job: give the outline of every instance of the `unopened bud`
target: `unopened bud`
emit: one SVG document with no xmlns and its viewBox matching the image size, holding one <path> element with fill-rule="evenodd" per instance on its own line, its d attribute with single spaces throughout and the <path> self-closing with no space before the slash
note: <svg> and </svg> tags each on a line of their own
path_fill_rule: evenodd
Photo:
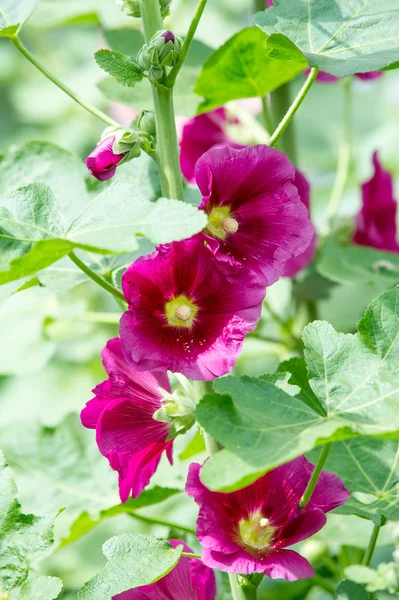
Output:
<svg viewBox="0 0 399 600">
<path fill-rule="evenodd" d="M 158 421 L 167 423 L 171 425 L 171 429 L 169 439 L 173 439 L 177 434 L 186 432 L 195 424 L 195 409 L 196 405 L 194 400 L 187 396 L 184 392 L 179 390 L 162 399 L 161 404 L 161 408 L 154 413 L 153 418 Z"/>
<path fill-rule="evenodd" d="M 155 82 L 160 82 L 165 75 L 164 70 L 165 67 L 173 67 L 176 63 L 182 48 L 182 40 L 169 30 L 167 31 L 162 31 L 154 35 L 148 44 L 144 45 L 138 53 L 136 60 L 140 67 L 149 74 L 149 78 Z"/>
<path fill-rule="evenodd" d="M 156 128 L 155 115 L 153 111 L 143 110 L 138 118 L 137 122 L 137 126 L 138 130 L 145 134 L 149 136 L 156 136 Z"/>
</svg>

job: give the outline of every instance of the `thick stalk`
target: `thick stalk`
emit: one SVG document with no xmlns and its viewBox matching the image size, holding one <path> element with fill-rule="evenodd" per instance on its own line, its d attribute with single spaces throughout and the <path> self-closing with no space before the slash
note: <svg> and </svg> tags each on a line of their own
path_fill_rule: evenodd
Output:
<svg viewBox="0 0 399 600">
<path fill-rule="evenodd" d="M 193 18 L 188 31 L 178 59 L 176 63 L 169 74 L 166 81 L 166 85 L 169 87 L 173 86 L 176 80 L 178 74 L 185 60 L 196 32 L 198 26 L 203 13 L 207 4 L 207 0 L 199 0 L 196 11 Z"/>
<path fill-rule="evenodd" d="M 42 65 L 37 60 L 27 49 L 22 43 L 20 39 L 16 36 L 10 37 L 10 39 L 18 50 L 47 78 L 83 108 L 108 125 L 114 127 L 119 127 L 119 124 L 114 120 L 104 113 L 88 103 L 51 73 Z"/>
<path fill-rule="evenodd" d="M 123 294 L 119 290 L 109 283 L 102 277 L 96 273 L 82 261 L 78 257 L 72 250 L 68 255 L 74 264 L 81 270 L 91 279 L 100 286 L 119 300 L 126 302 Z"/>
<path fill-rule="evenodd" d="M 290 83 L 286 83 L 270 94 L 270 99 L 273 122 L 275 125 L 270 132 L 271 135 L 275 128 L 284 118 L 291 106 L 291 96 Z M 287 127 L 280 139 L 276 147 L 285 154 L 286 154 L 293 164 L 297 165 L 297 158 L 296 137 L 295 126 L 292 121 Z"/>
<path fill-rule="evenodd" d="M 229 574 L 229 579 L 232 595 L 232 600 L 246 600 L 246 598 L 243 590 L 241 586 L 238 584 L 237 575 L 230 573 Z"/>
<path fill-rule="evenodd" d="M 348 77 L 343 81 L 344 95 L 344 112 L 343 131 L 339 154 L 337 172 L 335 181 L 327 211 L 327 216 L 328 224 L 326 233 L 330 233 L 334 227 L 336 219 L 350 172 L 352 148 L 352 77 Z"/>
<path fill-rule="evenodd" d="M 381 526 L 375 525 L 374 526 L 372 533 L 367 550 L 365 556 L 363 560 L 363 565 L 368 566 L 369 566 L 375 550 L 378 538 L 380 532 Z"/>
<path fill-rule="evenodd" d="M 173 89 L 160 86 L 153 86 L 153 96 L 157 135 L 156 152 L 156 158 L 160 174 L 162 193 L 164 197 L 174 199 L 183 200 L 183 188 L 179 160 L 179 154 L 173 102 Z M 159 0 L 140 0 L 140 5 L 146 43 L 158 31 L 162 29 L 163 23 L 160 9 Z"/>
<path fill-rule="evenodd" d="M 287 129 L 296 113 L 316 79 L 319 69 L 317 68 L 312 68 L 310 74 L 288 110 L 275 131 L 269 141 L 269 146 L 274 147 L 280 139 L 283 134 Z M 294 163 L 296 156 L 291 157 Z M 276 90 L 275 94 L 279 90 Z M 292 151 L 289 148 L 288 151 Z"/>
<path fill-rule="evenodd" d="M 330 443 L 324 446 L 321 453 L 308 484 L 306 489 L 299 504 L 299 508 L 305 508 L 309 502 L 317 484 L 320 475 L 329 453 L 331 449 L 332 444 Z"/>
</svg>

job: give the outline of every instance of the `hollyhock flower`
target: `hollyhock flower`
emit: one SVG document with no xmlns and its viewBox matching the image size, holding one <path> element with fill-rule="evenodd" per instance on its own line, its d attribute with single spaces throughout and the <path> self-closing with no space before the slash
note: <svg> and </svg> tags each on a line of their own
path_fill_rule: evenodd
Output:
<svg viewBox="0 0 399 600">
<path fill-rule="evenodd" d="M 148 484 L 158 465 L 162 454 L 165 453 L 172 464 L 172 448 L 173 440 L 168 440 L 171 428 L 170 424 L 159 422 L 153 418 L 155 412 L 161 408 L 161 400 L 170 394 L 170 386 L 166 373 L 135 372 L 127 363 L 123 355 L 119 338 L 114 338 L 108 342 L 102 353 L 103 366 L 110 377 L 93 390 L 95 397 L 87 403 L 81 414 L 82 424 L 88 428 L 96 429 L 96 439 L 100 451 L 109 461 L 111 467 L 119 473 L 119 489 L 122 502 L 126 501 L 131 493 L 134 498 L 138 496 Z"/>
<path fill-rule="evenodd" d="M 237 264 L 241 263 L 263 275 L 267 287 L 275 282 L 282 274 L 287 261 L 301 254 L 308 248 L 314 234 L 314 229 L 309 217 L 307 207 L 301 202 L 295 183 L 295 169 L 285 155 L 265 145 L 260 145 L 241 149 L 224 148 L 211 150 L 200 158 L 196 166 L 196 180 L 204 198 L 199 208 L 207 213 L 209 220 L 205 235 L 207 242 L 219 260 Z"/>
<path fill-rule="evenodd" d="M 316 81 L 324 83 L 334 83 L 340 80 L 340 78 L 325 72 L 319 71 L 316 77 Z M 359 73 L 355 74 L 354 76 L 360 79 L 365 80 L 372 80 L 380 78 L 384 74 L 378 70 L 377 72 Z M 306 71 L 307 76 L 310 73 L 311 69 L 309 67 Z"/>
<path fill-rule="evenodd" d="M 158 248 L 155 253 L 138 259 L 125 272 L 122 279 L 123 290 L 130 309 L 122 316 L 120 330 L 121 341 L 124 353 L 134 369 L 141 370 L 168 370 L 181 373 L 192 380 L 211 380 L 231 371 L 239 354 L 245 335 L 254 329 L 261 312 L 261 306 L 265 293 L 264 281 L 252 271 L 242 266 L 235 267 L 217 262 L 201 236 L 196 236 L 191 239 Z"/>
<path fill-rule="evenodd" d="M 317 235 L 313 226 L 313 236 L 307 249 L 301 254 L 287 261 L 284 268 L 283 275 L 286 277 L 294 277 L 312 261 L 315 255 L 317 240 Z M 310 205 L 310 184 L 304 175 L 298 170 L 296 170 L 294 183 L 298 190 L 300 199 L 309 211 Z"/>
<path fill-rule="evenodd" d="M 362 196 L 363 198 L 362 207 L 356 219 L 356 230 L 353 239 L 354 244 L 369 246 L 379 249 L 395 252 L 399 252 L 399 245 L 396 238 L 397 233 L 396 228 L 396 223 L 397 203 L 394 197 L 393 177 L 388 172 L 384 170 L 379 161 L 377 151 L 373 155 L 374 175 L 369 181 L 362 185 Z"/>
<path fill-rule="evenodd" d="M 216 581 L 215 576 L 212 570 L 204 565 L 200 560 L 182 557 L 176 566 L 163 578 L 150 585 L 133 589 L 114 596 L 112 600 L 215 600 L 216 596 Z M 185 552 L 191 553 L 192 551 L 182 540 L 169 540 L 174 548 L 182 544 Z"/>
<path fill-rule="evenodd" d="M 90 155 L 86 158 L 86 165 L 92 175 L 101 181 L 105 181 L 111 179 L 115 174 L 117 166 L 127 154 L 127 152 L 120 154 L 115 154 L 113 151 L 113 147 L 115 140 L 115 136 L 108 136 L 99 142 L 99 143 Z"/>
<path fill-rule="evenodd" d="M 312 577 L 314 573 L 308 561 L 296 552 L 285 548 L 310 537 L 322 528 L 326 521 L 326 513 L 345 503 L 350 495 L 337 475 L 322 471 L 314 492 L 306 508 L 300 510 L 299 503 L 315 467 L 304 458 L 300 457 L 268 473 L 246 488 L 230 493 L 211 492 L 200 481 L 200 464 L 194 464 L 190 466 L 186 487 L 186 491 L 200 507 L 197 523 L 197 537 L 203 547 L 202 558 L 205 565 L 227 572 L 240 574 L 263 573 L 272 578 L 283 578 L 290 581 Z"/>
<path fill-rule="evenodd" d="M 180 163 L 183 176 L 190 183 L 195 183 L 195 166 L 198 160 L 204 153 L 213 148 L 226 146 L 235 147 L 242 147 L 234 143 L 228 136 L 225 129 L 229 121 L 227 113 L 223 107 L 219 109 L 197 116 L 187 121 L 183 127 L 180 144 Z"/>
</svg>

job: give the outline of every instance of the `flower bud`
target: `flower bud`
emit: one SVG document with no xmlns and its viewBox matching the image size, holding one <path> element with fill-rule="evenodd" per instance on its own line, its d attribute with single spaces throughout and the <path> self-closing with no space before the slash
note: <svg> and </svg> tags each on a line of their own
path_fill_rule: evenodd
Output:
<svg viewBox="0 0 399 600">
<path fill-rule="evenodd" d="M 156 130 L 155 115 L 153 111 L 143 110 L 138 118 L 137 123 L 137 127 L 139 131 L 149 136 L 156 136 Z"/>
<path fill-rule="evenodd" d="M 169 439 L 173 439 L 176 435 L 184 433 L 190 429 L 195 424 L 195 411 L 196 403 L 181 390 L 178 390 L 161 400 L 161 408 L 154 413 L 153 418 L 157 421 L 167 423 L 171 425 L 171 429 Z"/>
<path fill-rule="evenodd" d="M 182 40 L 170 31 L 163 31 L 155 34 L 148 44 L 143 46 L 136 57 L 136 61 L 143 70 L 148 72 L 151 80 L 155 82 L 160 82 L 164 76 L 164 67 L 173 67 L 177 60 L 182 48 Z"/>
<path fill-rule="evenodd" d="M 86 165 L 92 175 L 102 182 L 111 179 L 114 175 L 118 165 L 139 156 L 141 151 L 139 136 L 136 132 L 115 127 L 115 128 L 110 127 L 104 131 L 101 140 L 86 160 Z"/>
<path fill-rule="evenodd" d="M 137 18 L 141 18 L 141 13 L 140 4 L 139 0 L 116 0 L 117 5 L 126 15 L 131 16 Z"/>
</svg>

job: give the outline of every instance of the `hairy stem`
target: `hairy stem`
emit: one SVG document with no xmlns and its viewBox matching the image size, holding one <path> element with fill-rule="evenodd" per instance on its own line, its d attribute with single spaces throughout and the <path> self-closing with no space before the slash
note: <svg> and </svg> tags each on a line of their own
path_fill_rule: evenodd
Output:
<svg viewBox="0 0 399 600">
<path fill-rule="evenodd" d="M 183 200 L 183 187 L 180 169 L 178 145 L 173 102 L 173 89 L 162 86 L 153 86 L 152 90 L 156 123 L 157 140 L 156 145 L 156 159 L 160 174 L 162 193 L 164 197 L 174 199 Z M 162 29 L 163 23 L 160 9 L 159 0 L 140 0 L 140 4 L 145 38 L 147 43 L 156 32 Z"/>
<path fill-rule="evenodd" d="M 99 275 L 78 258 L 78 257 L 72 250 L 68 255 L 74 264 L 81 270 L 91 279 L 100 286 L 119 300 L 126 302 L 123 294 L 116 288 Z"/>
<path fill-rule="evenodd" d="M 175 523 L 173 523 L 159 519 L 138 514 L 135 512 L 131 512 L 133 513 L 129 513 L 129 516 L 144 523 L 152 525 L 158 525 L 170 528 L 171 529 L 177 529 L 184 532 L 194 535 L 196 534 L 195 530 L 191 528 Z"/>
<path fill-rule="evenodd" d="M 317 76 L 319 69 L 317 68 L 312 68 L 310 73 L 306 81 L 297 95 L 294 101 L 288 110 L 275 131 L 271 137 L 269 141 L 269 146 L 274 147 L 275 146 L 291 122 L 293 118 L 306 96 L 313 84 Z"/>
<path fill-rule="evenodd" d="M 327 210 L 327 214 L 328 224 L 326 233 L 329 233 L 334 227 L 343 195 L 348 179 L 350 171 L 352 148 L 352 77 L 348 77 L 343 81 L 344 95 L 344 115 L 342 141 L 340 147 L 336 178 Z"/>
<path fill-rule="evenodd" d="M 17 36 L 10 37 L 10 38 L 14 45 L 41 73 L 83 108 L 108 125 L 114 127 L 119 127 L 118 123 L 100 110 L 88 103 L 51 73 L 42 65 L 37 60 L 28 50 Z"/>
<path fill-rule="evenodd" d="M 262 108 L 264 123 L 269 134 L 271 135 L 274 130 L 274 125 L 268 101 L 270 99 L 267 97 L 263 97 L 261 98 L 262 104 Z"/>
<path fill-rule="evenodd" d="M 378 538 L 380 532 L 381 526 L 375 525 L 374 526 L 372 533 L 367 550 L 365 556 L 363 560 L 363 565 L 368 566 L 369 566 L 375 550 Z"/>
<path fill-rule="evenodd" d="M 291 106 L 291 88 L 290 83 L 286 83 L 270 94 L 271 110 L 272 108 L 273 121 L 275 125 L 270 132 L 271 135 L 276 125 L 282 121 L 289 110 Z M 286 154 L 293 164 L 297 165 L 298 160 L 297 153 L 295 127 L 293 122 L 290 122 L 286 128 L 276 147 L 285 154 Z"/>
<path fill-rule="evenodd" d="M 329 443 L 324 446 L 321 452 L 320 456 L 314 469 L 306 489 L 299 504 L 299 508 L 305 509 L 310 500 L 317 484 L 319 478 L 324 465 L 326 461 L 332 445 L 333 444 Z"/>
<path fill-rule="evenodd" d="M 237 575 L 230 573 L 228 574 L 232 595 L 232 600 L 246 600 L 246 598 L 243 590 L 239 584 L 238 585 Z"/>
<path fill-rule="evenodd" d="M 207 0 L 199 0 L 196 11 L 194 15 L 188 31 L 180 54 L 178 59 L 176 63 L 170 72 L 166 80 L 166 84 L 168 87 L 172 87 L 176 80 L 178 74 L 186 58 L 190 48 L 203 13 L 207 4 Z"/>
</svg>

